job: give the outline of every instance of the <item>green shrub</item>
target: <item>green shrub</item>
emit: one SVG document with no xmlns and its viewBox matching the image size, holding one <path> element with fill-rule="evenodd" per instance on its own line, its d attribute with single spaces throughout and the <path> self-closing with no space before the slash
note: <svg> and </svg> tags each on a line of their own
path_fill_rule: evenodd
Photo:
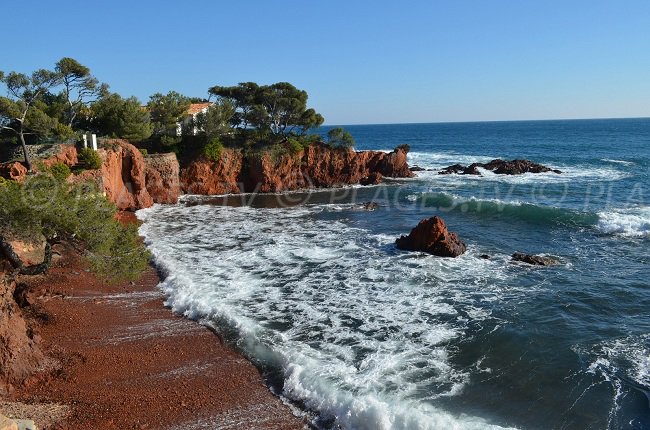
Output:
<svg viewBox="0 0 650 430">
<path fill-rule="evenodd" d="M 61 162 L 58 162 L 44 170 L 49 173 L 56 179 L 62 182 L 66 180 L 72 173 L 70 168 L 65 164 Z"/>
<path fill-rule="evenodd" d="M 293 138 L 289 138 L 287 142 L 287 146 L 290 153 L 292 154 L 296 154 L 303 150 L 304 149 L 303 144 L 299 139 Z"/>
<path fill-rule="evenodd" d="M 21 183 L 11 181 L 0 188 L 0 224 L 2 228 L 0 234 L 27 239 L 43 235 L 49 240 L 73 239 L 82 241 L 85 256 L 96 273 L 111 280 L 136 279 L 147 266 L 150 255 L 139 239 L 136 225 L 124 226 L 115 219 L 116 207 L 98 192 L 96 185 L 92 183 L 85 183 L 73 185 L 58 181 L 49 175 L 38 175 L 29 177 Z"/>
<path fill-rule="evenodd" d="M 160 137 L 160 142 L 163 147 L 174 147 L 181 143 L 183 137 L 175 136 L 164 135 Z"/>
<path fill-rule="evenodd" d="M 83 148 L 78 154 L 78 158 L 80 163 L 84 164 L 86 168 L 94 170 L 96 169 L 100 169 L 102 165 L 102 160 L 97 151 L 90 148 Z"/>
<path fill-rule="evenodd" d="M 224 149 L 224 146 L 218 138 L 212 138 L 209 143 L 204 146 L 203 151 L 203 155 L 209 159 L 216 162 L 220 159 Z"/>
<path fill-rule="evenodd" d="M 74 130 L 69 126 L 65 124 L 59 123 L 55 126 L 54 132 L 54 136 L 58 138 L 63 140 L 67 140 L 74 136 L 75 134 Z"/>
<path fill-rule="evenodd" d="M 328 142 L 331 147 L 338 148 L 350 148 L 354 146 L 355 142 L 351 134 L 346 130 L 340 127 L 331 129 L 327 134 L 328 136 Z"/>
<path fill-rule="evenodd" d="M 303 145 L 304 146 L 306 147 L 310 145 L 315 144 L 322 142 L 322 138 L 320 135 L 316 134 L 310 134 L 302 137 Z"/>
<path fill-rule="evenodd" d="M 144 148 L 139 148 L 140 153 L 144 156 L 147 156 L 148 154 L 148 150 Z"/>
</svg>

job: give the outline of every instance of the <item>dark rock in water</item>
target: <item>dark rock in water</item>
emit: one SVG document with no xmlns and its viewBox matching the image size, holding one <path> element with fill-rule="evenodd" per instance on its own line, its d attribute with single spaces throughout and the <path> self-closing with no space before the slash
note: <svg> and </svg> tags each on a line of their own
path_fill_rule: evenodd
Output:
<svg viewBox="0 0 650 430">
<path fill-rule="evenodd" d="M 464 171 L 466 167 L 460 164 L 455 164 L 453 165 L 448 167 L 438 172 L 440 174 L 462 174 Z"/>
<path fill-rule="evenodd" d="M 408 169 L 413 172 L 421 171 L 425 171 L 426 169 L 423 168 L 418 166 L 413 166 Z"/>
<path fill-rule="evenodd" d="M 512 255 L 512 262 L 521 262 L 526 263 L 532 265 L 546 266 L 550 266 L 558 264 L 557 260 L 551 257 L 542 256 L 536 255 L 531 255 L 517 252 Z"/>
<path fill-rule="evenodd" d="M 561 171 L 552 169 L 546 166 L 532 162 L 528 160 L 514 160 L 510 161 L 496 160 L 492 160 L 485 168 L 493 170 L 495 174 L 499 174 L 516 175 L 530 172 L 531 173 L 541 173 L 550 172 L 561 173 Z"/>
<path fill-rule="evenodd" d="M 479 256 L 479 258 L 487 260 L 491 259 L 491 256 L 486 254 L 483 254 Z"/>
<path fill-rule="evenodd" d="M 469 175 L 481 175 L 480 171 L 477 169 L 480 167 L 484 167 L 482 164 L 478 163 L 474 163 L 472 164 L 463 170 L 462 174 Z"/>
<path fill-rule="evenodd" d="M 362 205 L 363 209 L 369 211 L 373 211 L 379 208 L 379 205 L 375 202 L 367 202 Z"/>
<path fill-rule="evenodd" d="M 518 159 L 507 161 L 499 159 L 495 159 L 487 163 L 474 163 L 466 167 L 460 164 L 455 164 L 440 171 L 439 174 L 463 174 L 480 175 L 478 168 L 481 168 L 492 171 L 496 174 L 517 175 L 527 173 L 538 173 L 553 172 L 557 174 L 562 174 L 560 170 L 550 168 L 546 166 L 529 161 L 531 160 Z"/>
<path fill-rule="evenodd" d="M 375 172 L 374 172 L 369 175 L 365 177 L 360 180 L 360 184 L 365 186 L 370 185 L 376 185 L 381 183 L 382 181 L 382 177 L 381 173 Z"/>
<path fill-rule="evenodd" d="M 457 257 L 466 251 L 466 245 L 461 241 L 456 233 L 449 232 L 444 222 L 441 218 L 434 216 L 432 218 L 421 220 L 417 226 L 413 228 L 408 236 L 402 236 L 396 240 L 396 246 L 400 249 L 414 251 L 423 251 L 435 255 L 445 257 Z"/>
</svg>

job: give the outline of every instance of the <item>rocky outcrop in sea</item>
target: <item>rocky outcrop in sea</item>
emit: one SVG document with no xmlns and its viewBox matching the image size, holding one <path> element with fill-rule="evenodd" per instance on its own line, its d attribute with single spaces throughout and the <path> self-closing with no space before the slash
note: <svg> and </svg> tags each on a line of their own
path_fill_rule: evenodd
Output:
<svg viewBox="0 0 650 430">
<path fill-rule="evenodd" d="M 449 166 L 437 173 L 442 174 L 478 175 L 481 175 L 479 168 L 492 171 L 496 174 L 517 175 L 527 173 L 541 173 L 552 172 L 558 174 L 563 173 L 559 170 L 555 169 L 524 159 L 517 159 L 508 161 L 499 159 L 495 159 L 487 163 L 473 163 L 468 166 L 457 164 Z"/>
<path fill-rule="evenodd" d="M 449 232 L 442 218 L 435 216 L 428 219 L 421 220 L 417 226 L 413 228 L 408 236 L 402 236 L 396 240 L 396 246 L 400 249 L 412 251 L 420 251 L 443 257 L 456 257 L 463 254 L 466 250 L 466 246 L 460 239 L 456 233 Z"/>
</svg>

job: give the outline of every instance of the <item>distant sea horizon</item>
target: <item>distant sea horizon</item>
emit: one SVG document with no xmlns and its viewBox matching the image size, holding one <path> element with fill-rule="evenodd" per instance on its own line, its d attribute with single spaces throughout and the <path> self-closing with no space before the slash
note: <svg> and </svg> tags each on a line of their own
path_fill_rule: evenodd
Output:
<svg viewBox="0 0 650 430">
<path fill-rule="evenodd" d="M 639 120 L 650 119 L 650 114 L 649 116 L 629 117 L 604 117 L 582 118 L 561 118 L 539 119 L 509 119 L 487 120 L 469 120 L 447 121 L 435 121 L 413 122 L 398 122 L 376 123 L 340 123 L 324 124 L 320 127 L 330 128 L 335 127 L 358 126 L 375 126 L 398 125 L 409 125 L 432 124 L 461 124 L 484 123 L 498 123 L 521 122 L 542 122 L 565 121 L 597 121 L 601 120 L 605 121 L 610 120 Z"/>
</svg>

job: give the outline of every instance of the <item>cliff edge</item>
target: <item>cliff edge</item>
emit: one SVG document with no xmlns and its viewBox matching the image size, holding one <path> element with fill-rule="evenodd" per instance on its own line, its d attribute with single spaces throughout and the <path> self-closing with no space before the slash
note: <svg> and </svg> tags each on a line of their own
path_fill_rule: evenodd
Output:
<svg viewBox="0 0 650 430">
<path fill-rule="evenodd" d="M 250 155 L 244 155 L 241 150 L 225 149 L 217 162 L 203 157 L 192 161 L 180 171 L 181 188 L 185 193 L 207 195 L 246 192 L 269 193 L 303 189 L 327 187 L 336 187 L 345 185 L 378 183 L 382 177 L 404 178 L 413 177 L 407 162 L 407 151 L 402 148 L 396 148 L 393 152 L 365 151 L 356 152 L 350 149 L 331 148 L 323 144 L 314 144 L 294 154 L 284 154 L 276 156 L 268 152 Z"/>
</svg>

